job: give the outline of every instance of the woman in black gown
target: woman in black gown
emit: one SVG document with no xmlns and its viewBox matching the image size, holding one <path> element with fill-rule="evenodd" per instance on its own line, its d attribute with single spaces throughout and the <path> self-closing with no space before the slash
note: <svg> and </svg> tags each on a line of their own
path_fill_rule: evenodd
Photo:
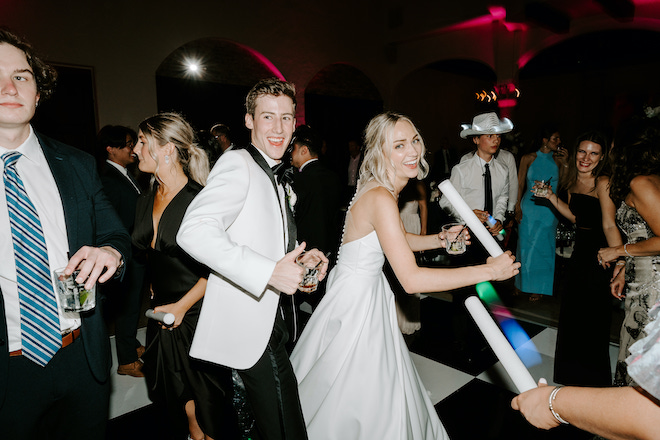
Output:
<svg viewBox="0 0 660 440">
<path fill-rule="evenodd" d="M 603 269 L 598 263 L 597 252 L 606 242 L 611 246 L 621 245 L 622 241 L 615 222 L 615 207 L 609 196 L 609 178 L 601 174 L 606 161 L 605 148 L 608 144 L 604 136 L 597 132 L 588 132 L 578 137 L 573 157 L 561 185 L 568 193 L 568 205 L 550 190 L 546 197 L 561 214 L 576 225 L 575 247 L 571 257 L 567 290 L 562 292 L 554 367 L 554 381 L 566 385 L 597 386 L 609 386 L 612 382 L 609 354 L 609 340 L 611 316 L 611 297 L 609 291 L 610 272 Z"/>
<path fill-rule="evenodd" d="M 192 360 L 188 355 L 206 286 L 209 269 L 194 260 L 177 245 L 175 238 L 187 207 L 205 183 L 209 170 L 209 163 L 205 152 L 194 144 L 195 136 L 192 128 L 179 114 L 163 113 L 147 119 L 139 125 L 138 141 L 134 149 L 139 161 L 139 170 L 152 174 L 151 190 L 141 196 L 137 204 L 133 243 L 146 260 L 151 290 L 152 306 L 156 312 L 174 313 L 175 321 L 169 328 L 156 321 L 150 321 L 147 330 L 147 349 L 143 358 L 145 363 L 143 368 L 152 400 L 167 407 L 169 419 L 177 432 L 184 429 L 189 432 L 188 439 L 237 438 L 237 426 L 231 398 L 232 383 L 230 369 L 224 374 L 215 373 L 213 382 L 203 371 L 210 366 Z M 217 383 L 217 377 L 226 379 L 224 383 Z"/>
</svg>

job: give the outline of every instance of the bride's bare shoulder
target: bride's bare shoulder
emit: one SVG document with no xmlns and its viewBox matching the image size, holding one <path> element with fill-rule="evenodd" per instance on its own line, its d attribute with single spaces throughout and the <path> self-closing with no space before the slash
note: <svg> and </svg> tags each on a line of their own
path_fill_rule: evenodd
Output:
<svg viewBox="0 0 660 440">
<path fill-rule="evenodd" d="M 396 199 L 389 190 L 382 186 L 378 185 L 368 189 L 365 192 L 360 198 L 357 202 L 366 202 L 363 204 L 377 204 L 390 202 L 395 203 Z"/>
</svg>

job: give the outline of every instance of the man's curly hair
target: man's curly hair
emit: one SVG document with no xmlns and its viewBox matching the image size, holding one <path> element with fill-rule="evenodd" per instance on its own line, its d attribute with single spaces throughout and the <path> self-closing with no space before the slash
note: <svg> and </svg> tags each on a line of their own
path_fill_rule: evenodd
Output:
<svg viewBox="0 0 660 440">
<path fill-rule="evenodd" d="M 37 91 L 41 100 L 47 99 L 52 96 L 56 85 L 57 73 L 52 67 L 44 62 L 38 57 L 30 44 L 5 28 L 0 28 L 0 44 L 8 44 L 17 48 L 25 53 L 27 61 L 33 73 L 37 87 Z"/>
</svg>

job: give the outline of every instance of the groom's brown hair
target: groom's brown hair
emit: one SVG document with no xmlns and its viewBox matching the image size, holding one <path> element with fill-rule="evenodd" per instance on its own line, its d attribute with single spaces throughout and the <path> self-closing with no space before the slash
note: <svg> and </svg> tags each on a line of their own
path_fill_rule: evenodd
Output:
<svg viewBox="0 0 660 440">
<path fill-rule="evenodd" d="M 278 78 L 268 78 L 260 81 L 251 89 L 246 98 L 246 112 L 254 117 L 254 115 L 256 108 L 256 101 L 259 97 L 267 95 L 278 96 L 282 95 L 290 97 L 293 102 L 294 112 L 296 106 L 295 89 L 295 85 Z"/>
</svg>

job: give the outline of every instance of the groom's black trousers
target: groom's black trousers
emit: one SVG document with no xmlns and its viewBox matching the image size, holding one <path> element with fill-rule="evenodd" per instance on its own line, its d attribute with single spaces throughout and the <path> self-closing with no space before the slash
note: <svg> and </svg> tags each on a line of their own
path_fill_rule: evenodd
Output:
<svg viewBox="0 0 660 440">
<path fill-rule="evenodd" d="M 255 365 L 248 370 L 237 370 L 244 383 L 249 403 L 255 417 L 260 440 L 307 440 L 307 435 L 299 398 L 297 383 L 285 346 L 288 339 L 288 333 L 280 310 L 278 310 L 273 330 L 267 347 L 263 355 Z"/>
</svg>

